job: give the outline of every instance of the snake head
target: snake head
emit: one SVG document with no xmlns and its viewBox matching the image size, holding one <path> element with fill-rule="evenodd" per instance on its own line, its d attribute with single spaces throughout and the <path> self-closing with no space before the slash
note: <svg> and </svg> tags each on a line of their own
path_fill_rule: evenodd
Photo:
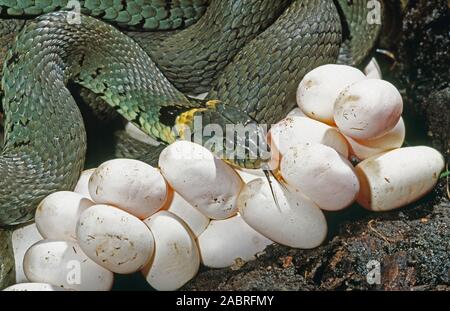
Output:
<svg viewBox="0 0 450 311">
<path fill-rule="evenodd" d="M 225 161 L 235 166 L 251 169 L 265 168 L 270 162 L 270 150 L 266 140 L 267 130 L 267 126 L 259 124 L 246 113 L 235 108 L 222 103 L 218 101 L 208 101 L 202 108 L 192 109 L 180 115 L 176 121 L 176 129 L 177 133 L 180 138 L 189 140 L 202 145 L 213 152 L 216 155 Z"/>
</svg>

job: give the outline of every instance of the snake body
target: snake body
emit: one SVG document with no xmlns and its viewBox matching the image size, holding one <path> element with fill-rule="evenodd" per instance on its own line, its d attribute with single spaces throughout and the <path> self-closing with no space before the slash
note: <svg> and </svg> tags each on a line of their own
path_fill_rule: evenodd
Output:
<svg viewBox="0 0 450 311">
<path fill-rule="evenodd" d="M 0 290 L 15 283 L 16 279 L 15 270 L 15 260 L 12 242 L 12 230 L 9 230 L 0 228 L 0 242 L 1 240 L 0 247 Z"/>
<path fill-rule="evenodd" d="M 206 123 L 225 124 L 276 123 L 293 107 L 289 99 L 305 73 L 320 65 L 337 62 L 345 40 L 352 37 L 343 38 L 343 21 L 353 10 L 339 9 L 337 2 L 347 5 L 347 1 L 309 0 L 292 0 L 272 1 L 264 0 L 228 1 L 212 0 L 207 13 L 194 25 L 146 49 L 149 55 L 138 45 L 152 45 L 145 35 L 133 35 L 138 43 L 115 28 L 90 16 L 81 15 L 81 23 L 70 23 L 71 12 L 55 12 L 42 15 L 26 23 L 4 61 L 2 80 L 5 140 L 0 162 L 0 225 L 15 225 L 31 219 L 38 202 L 53 191 L 73 189 L 84 163 L 86 138 L 82 117 L 67 87 L 67 83 L 75 83 L 95 94 L 125 118 L 139 127 L 150 136 L 166 144 L 173 142 L 176 138 L 171 128 L 178 123 L 191 126 L 192 117 L 201 115 Z M 82 1 L 87 13 L 111 21 L 135 27 L 145 25 L 143 12 L 140 22 L 114 18 L 105 14 L 109 1 Z M 0 0 L 1 15 L 39 14 L 61 8 L 52 6 L 42 11 L 19 10 L 8 1 Z M 202 91 L 212 87 L 207 101 L 193 101 L 174 86 L 189 92 Z M 375 43 L 378 25 L 369 29 L 375 35 L 367 36 L 367 45 L 356 59 L 365 59 Z M 258 167 L 262 162 L 244 159 L 235 164 L 247 167 Z M 365 12 L 366 1 L 360 0 L 352 2 L 360 11 L 359 16 Z M 92 9 L 93 3 L 102 4 L 102 13 Z M 126 2 L 156 4 L 162 1 L 136 1 Z M 191 5 L 204 5 L 205 1 L 191 1 Z M 349 39 L 347 51 L 355 51 Z M 179 24 L 174 22 L 171 27 L 160 27 L 173 29 Z M 175 0 L 166 3 L 183 3 Z M 230 13 L 221 15 L 218 10 Z"/>
<path fill-rule="evenodd" d="M 189 26 L 195 23 L 204 13 L 207 7 L 208 0 L 129 0 L 125 1 L 119 0 L 81 0 L 77 1 L 59 0 L 33 1 L 19 0 L 0 0 L 0 16 L 11 17 L 37 16 L 67 8 L 77 10 L 81 13 L 100 18 L 105 21 L 110 22 L 123 27 L 147 30 L 171 30 Z M 68 18 L 76 18 L 73 14 Z"/>
<path fill-rule="evenodd" d="M 258 35 L 270 26 L 290 4 L 291 0 L 249 0 L 245 1 L 237 1 L 233 6 L 227 1 L 212 1 L 208 10 L 195 26 L 169 37 L 157 45 L 147 43 L 148 39 L 145 34 L 137 33 L 131 35 L 157 63 L 159 67 L 176 88 L 183 92 L 198 94 L 208 92 L 219 75 L 232 60 L 238 52 Z M 180 51 L 180 46 L 184 47 Z"/>
</svg>

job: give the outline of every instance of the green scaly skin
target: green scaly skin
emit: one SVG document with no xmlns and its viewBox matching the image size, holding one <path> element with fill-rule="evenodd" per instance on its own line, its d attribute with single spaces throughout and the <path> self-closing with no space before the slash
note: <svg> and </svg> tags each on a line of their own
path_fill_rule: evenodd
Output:
<svg viewBox="0 0 450 311">
<path fill-rule="evenodd" d="M 68 24 L 66 11 L 41 16 L 27 25 L 17 38 L 14 48 L 9 51 L 5 64 L 2 82 L 4 93 L 3 106 L 5 113 L 5 143 L 0 160 L 0 173 L 3 177 L 0 181 L 0 224 L 7 225 L 22 223 L 32 218 L 35 207 L 42 198 L 54 191 L 73 189 L 84 164 L 86 137 L 82 118 L 77 106 L 65 85 L 70 81 L 74 81 L 97 94 L 127 119 L 134 122 L 152 136 L 168 142 L 167 134 L 171 130 L 159 122 L 158 107 L 169 106 L 194 107 L 184 95 L 172 87 L 148 56 L 135 42 L 114 28 L 91 17 L 82 16 L 81 24 Z"/>
<path fill-rule="evenodd" d="M 160 34 L 136 32 L 127 33 L 149 54 L 172 84 L 184 93 L 197 94 L 209 92 L 215 84 L 225 68 L 247 44 L 268 28 L 293 1 L 289 0 L 247 0 L 244 10 L 240 6 L 232 5 L 229 1 L 211 0 L 211 4 L 206 13 L 194 26 L 166 37 Z M 369 60 L 376 45 L 380 31 L 380 25 L 368 25 L 367 16 L 372 12 L 367 6 L 367 0 L 337 0 L 341 21 L 345 29 L 345 40 L 341 47 L 338 63 L 361 67 Z M 320 11 L 318 16 L 323 16 Z"/>
<path fill-rule="evenodd" d="M 208 0 L 129 0 L 125 1 L 119 0 L 82 0 L 78 1 L 56 0 L 39 1 L 25 0 L 0 0 L 0 16 L 16 17 L 31 16 L 37 16 L 64 9 L 71 9 L 75 8 L 74 3 L 78 2 L 81 13 L 100 18 L 105 21 L 116 24 L 121 27 L 134 28 L 142 30 L 171 30 L 189 26 L 195 23 L 204 13 L 207 7 Z"/>
<path fill-rule="evenodd" d="M 15 272 L 15 264 L 12 243 L 12 230 L 0 229 L 0 290 L 5 288 L 14 284 L 16 279 Z"/>
<path fill-rule="evenodd" d="M 245 46 L 225 69 L 209 94 L 209 98 L 218 98 L 229 105 L 243 110 L 258 122 L 271 125 L 279 121 L 293 108 L 290 99 L 294 94 L 299 83 L 307 72 L 321 65 L 336 62 L 342 40 L 340 18 L 337 10 L 332 1 L 296 1 L 279 17 L 275 23 L 249 44 Z"/>
<path fill-rule="evenodd" d="M 219 75 L 241 49 L 272 24 L 292 2 L 292 0 L 246 0 L 245 4 L 237 5 L 231 1 L 212 0 L 206 14 L 192 27 L 178 33 L 157 44 L 151 44 L 154 34 L 134 33 L 128 34 L 136 40 L 157 63 L 159 67 L 176 88 L 183 92 L 193 94 L 201 94 L 209 91 Z"/>
<path fill-rule="evenodd" d="M 376 2 L 370 6 L 368 1 L 359 1 L 337 0 L 341 15 L 346 16 L 341 21 L 343 25 L 344 41 L 343 41 L 337 63 L 342 64 L 359 67 L 364 67 L 370 60 L 373 52 L 379 39 L 381 26 L 380 24 L 369 24 L 376 22 L 372 19 L 378 15 L 381 19 L 383 16 L 384 3 L 380 1 Z"/>
</svg>

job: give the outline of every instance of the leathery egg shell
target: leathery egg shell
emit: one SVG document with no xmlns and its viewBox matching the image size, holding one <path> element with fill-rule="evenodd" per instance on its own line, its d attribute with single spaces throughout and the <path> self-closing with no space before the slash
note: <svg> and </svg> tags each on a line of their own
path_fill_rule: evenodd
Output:
<svg viewBox="0 0 450 311">
<path fill-rule="evenodd" d="M 88 209 L 82 213 L 79 219 L 77 227 L 77 240 L 84 252 L 95 262 L 105 268 L 113 272 L 121 274 L 128 274 L 133 273 L 141 269 L 150 259 L 154 251 L 154 241 L 152 233 L 144 223 L 134 216 L 114 207 L 106 205 L 97 205 Z"/>
<path fill-rule="evenodd" d="M 320 144 L 303 144 L 290 148 L 281 161 L 281 173 L 284 179 L 288 184 L 297 189 L 301 189 L 302 193 L 312 200 L 322 209 L 330 211 L 336 211 L 344 209 L 354 202 L 359 191 L 359 181 L 350 162 L 337 153 L 334 149 Z"/>
<path fill-rule="evenodd" d="M 378 62 L 376 59 L 377 58 L 372 58 L 372 59 L 366 67 L 365 66 L 364 72 L 368 79 L 383 79 L 382 72 Z"/>
<path fill-rule="evenodd" d="M 95 170 L 95 169 L 96 168 L 83 171 L 80 176 L 76 186 L 74 190 L 75 193 L 78 193 L 82 195 L 91 200 L 92 200 L 91 196 L 89 192 L 89 180 Z"/>
<path fill-rule="evenodd" d="M 26 276 L 30 282 L 47 283 L 61 288 L 83 291 L 106 291 L 111 289 L 113 284 L 113 273 L 100 266 L 88 258 L 81 249 L 78 244 L 73 241 L 44 240 L 35 244 L 26 252 L 23 265 Z"/>
<path fill-rule="evenodd" d="M 61 191 L 49 195 L 40 203 L 36 210 L 35 217 L 35 222 L 38 230 L 45 239 L 54 239 L 59 240 L 76 239 L 76 229 L 77 221 L 82 212 L 95 204 L 92 201 L 80 194 L 66 191 Z"/>
<path fill-rule="evenodd" d="M 308 143 L 317 143 L 329 146 L 334 149 L 343 156 L 347 158 L 349 154 L 349 149 L 348 144 L 344 136 L 335 128 L 315 120 L 303 117 L 297 117 L 288 117 L 272 127 L 269 133 L 268 138 L 272 152 L 272 158 L 275 160 L 279 160 L 290 148 L 299 144 Z"/>
<path fill-rule="evenodd" d="M 197 144 L 185 141 L 178 141 L 164 149 L 160 155 L 159 164 L 163 175 L 174 190 L 193 206 L 198 209 L 206 216 L 212 219 L 225 219 L 237 214 L 237 198 L 243 185 L 242 181 L 236 172 L 227 164 L 213 155 L 209 150 Z"/>
<path fill-rule="evenodd" d="M 300 108 L 296 108 L 292 110 L 287 116 L 288 117 L 296 116 L 297 117 L 308 117 Z"/>
<path fill-rule="evenodd" d="M 28 281 L 23 270 L 23 262 L 24 256 L 27 250 L 34 244 L 39 241 L 43 240 L 43 238 L 37 229 L 35 223 L 23 226 L 13 231 L 11 239 L 13 248 L 15 263 L 16 283 L 20 283 Z"/>
<path fill-rule="evenodd" d="M 143 162 L 129 159 L 115 159 L 104 163 L 98 167 L 92 175 L 89 182 L 89 191 L 94 201 L 99 204 L 106 204 L 115 206 L 132 214 L 140 219 L 144 219 L 150 216 L 162 208 L 168 196 L 168 188 L 164 179 L 158 170 Z"/>
<path fill-rule="evenodd" d="M 184 223 L 176 216 L 166 211 L 161 211 L 144 221 L 153 233 L 155 240 L 155 253 L 152 260 L 142 271 L 147 281 L 154 289 L 166 291 L 179 289 L 197 274 L 200 264 L 200 255 L 194 238 Z"/>
<path fill-rule="evenodd" d="M 280 244 L 295 248 L 310 249 L 317 247 L 325 240 L 327 233 L 327 225 L 325 217 L 323 213 L 316 204 L 296 190 L 282 187 L 274 179 L 272 183 L 274 191 L 278 202 L 278 207 L 275 202 L 268 182 L 263 179 L 256 179 L 246 185 L 241 193 L 238 201 L 240 214 L 246 223 L 258 232 L 271 240 Z"/>
<path fill-rule="evenodd" d="M 6 288 L 2 291 L 40 291 L 38 292 L 47 291 L 67 291 L 63 288 L 59 287 L 49 284 L 45 283 L 19 283 L 21 284 L 16 284 Z"/>
<path fill-rule="evenodd" d="M 297 103 L 304 113 L 309 117 L 322 122 L 326 123 L 330 125 L 334 125 L 334 119 L 333 115 L 335 102 L 341 92 L 348 86 L 356 82 L 366 79 L 364 73 L 357 69 L 349 66 L 341 65 L 333 65 L 331 64 L 318 67 L 305 75 L 298 88 L 297 93 Z"/>
<path fill-rule="evenodd" d="M 265 178 L 265 175 L 263 170 L 254 170 L 239 168 L 235 170 L 236 171 L 244 182 L 244 183 L 248 183 L 253 180 L 260 178 Z"/>
<path fill-rule="evenodd" d="M 379 138 L 370 140 L 362 141 L 357 141 L 349 137 L 346 138 L 350 145 L 351 153 L 359 159 L 364 160 L 368 158 L 382 153 L 391 150 L 400 148 L 403 144 L 405 140 L 406 132 L 405 125 L 402 117 L 396 126 L 396 127 L 385 135 Z"/>
<path fill-rule="evenodd" d="M 445 163 L 443 156 L 437 150 L 427 147 L 410 147 L 395 150 L 370 158 L 362 162 L 356 167 L 356 171 L 360 180 L 361 186 L 361 190 L 358 197 L 358 203 L 369 210 L 378 211 L 388 211 L 405 206 L 419 199 L 431 191 L 438 181 L 440 173 L 444 169 Z"/>
<path fill-rule="evenodd" d="M 178 193 L 174 192 L 174 196 L 168 211 L 182 219 L 187 225 L 191 230 L 193 234 L 197 237 L 204 232 L 211 220 L 204 215 L 200 211 L 195 208 L 180 196 Z"/>
<path fill-rule="evenodd" d="M 242 219 L 240 215 L 238 215 L 225 220 L 212 220 L 208 227 L 198 239 L 198 244 L 200 251 L 202 261 L 205 266 L 212 268 L 223 268 L 232 266 L 239 259 L 248 262 L 256 259 L 257 254 L 262 252 L 269 245 L 274 243 L 253 229 Z"/>
<path fill-rule="evenodd" d="M 343 91 L 336 100 L 334 114 L 335 121 L 340 131 L 345 135 L 358 140 L 366 140 L 378 138 L 385 135 L 397 125 L 401 117 L 403 110 L 403 102 L 402 97 L 397 88 L 387 81 L 376 79 L 368 79 L 356 83 L 350 86 Z"/>
</svg>

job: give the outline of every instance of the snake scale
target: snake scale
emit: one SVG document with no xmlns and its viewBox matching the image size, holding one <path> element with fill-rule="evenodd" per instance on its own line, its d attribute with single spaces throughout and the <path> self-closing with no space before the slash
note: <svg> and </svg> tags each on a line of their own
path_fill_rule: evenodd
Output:
<svg viewBox="0 0 450 311">
<path fill-rule="evenodd" d="M 73 189 L 84 164 L 86 149 L 86 135 L 82 117 L 75 101 L 67 87 L 72 82 L 89 91 L 152 137 L 168 145 L 177 138 L 171 130 L 178 122 L 192 127 L 191 117 L 201 115 L 204 121 L 221 125 L 259 123 L 272 124 L 280 120 L 292 107 L 291 97 L 301 79 L 307 72 L 320 65 L 338 62 L 361 66 L 368 58 L 375 47 L 382 26 L 368 24 L 366 19 L 369 9 L 366 0 L 232 0 L 139 0 L 131 1 L 109 0 L 81 0 L 80 23 L 69 22 L 74 13 L 64 11 L 68 1 L 58 0 L 36 1 L 0 0 L 0 61 L 3 65 L 2 88 L 4 120 L 4 144 L 0 158 L 0 226 L 20 224 L 30 220 L 39 201 L 51 192 Z M 184 94 L 210 91 L 206 101 L 192 100 Z M 135 30 L 173 30 L 188 27 L 169 35 L 139 32 Z M 261 162 L 246 159 L 235 164 L 247 167 L 259 167 Z"/>
</svg>

